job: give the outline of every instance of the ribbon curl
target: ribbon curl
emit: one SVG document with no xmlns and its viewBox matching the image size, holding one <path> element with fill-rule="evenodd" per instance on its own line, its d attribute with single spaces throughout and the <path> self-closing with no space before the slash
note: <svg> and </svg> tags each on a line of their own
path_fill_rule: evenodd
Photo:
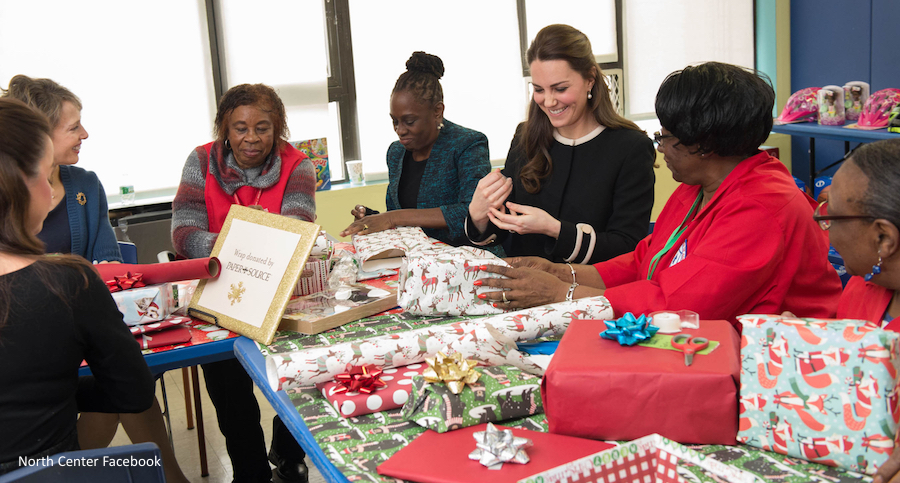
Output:
<svg viewBox="0 0 900 483">
<path fill-rule="evenodd" d="M 601 337 L 606 339 L 615 340 L 621 345 L 626 346 L 632 346 L 640 342 L 650 339 L 659 329 L 659 327 L 649 324 L 650 319 L 643 315 L 637 318 L 629 311 L 622 317 L 616 320 L 608 321 L 603 321 L 607 327 L 606 331 L 600 333 Z"/>
<path fill-rule="evenodd" d="M 348 363 L 346 368 L 346 372 L 335 376 L 335 379 L 341 386 L 333 390 L 332 394 L 339 394 L 347 392 L 356 392 L 369 394 L 382 387 L 386 387 L 387 383 L 381 380 L 383 370 L 372 364 L 357 366 Z"/>
<path fill-rule="evenodd" d="M 106 280 L 105 282 L 111 294 L 113 293 L 134 288 L 138 288 L 147 286 L 142 279 L 144 274 L 140 273 L 133 273 L 129 271 L 121 276 L 114 276 L 112 280 Z"/>
<path fill-rule="evenodd" d="M 450 391 L 454 394 L 460 394 L 467 384 L 474 384 L 481 375 L 473 369 L 479 364 L 474 360 L 464 360 L 461 353 L 455 353 L 450 356 L 445 355 L 443 352 L 438 352 L 434 357 L 425 359 L 429 367 L 423 371 L 423 375 L 426 381 L 432 383 L 445 383 Z"/>
<path fill-rule="evenodd" d="M 532 447 L 532 440 L 514 436 L 510 429 L 499 430 L 491 423 L 487 423 L 486 431 L 475 432 L 473 436 L 476 441 L 476 449 L 469 454 L 469 460 L 477 460 L 486 467 L 492 467 L 496 464 L 498 470 L 505 462 L 523 464 L 529 463 L 530 459 L 524 449 Z"/>
</svg>

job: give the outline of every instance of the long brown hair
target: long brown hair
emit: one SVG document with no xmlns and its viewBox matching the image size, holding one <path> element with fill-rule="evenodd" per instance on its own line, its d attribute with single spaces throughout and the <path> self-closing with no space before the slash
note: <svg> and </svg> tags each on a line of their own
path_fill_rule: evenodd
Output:
<svg viewBox="0 0 900 483">
<path fill-rule="evenodd" d="M 78 257 L 68 256 L 44 257 L 44 245 L 28 228 L 31 195 L 25 179 L 40 176 L 39 166 L 47 148 L 51 130 L 46 116 L 16 99 L 4 97 L 0 99 L 0 253 L 38 258 L 34 266 L 42 282 L 63 301 L 75 294 L 63 293 L 46 268 L 46 263 L 83 267 L 85 288 L 88 282 L 86 271 L 90 269 L 86 261 Z M 6 324 L 13 295 L 13 289 L 5 277 L 0 277 L 0 329 Z"/>
<path fill-rule="evenodd" d="M 52 80 L 44 78 L 33 78 L 23 75 L 16 75 L 10 80 L 8 88 L 3 91 L 3 97 L 11 97 L 21 101 L 43 113 L 49 119 L 51 130 L 55 128 L 59 122 L 64 102 L 71 102 L 79 111 L 83 108 L 80 99 L 68 89 Z"/>
<path fill-rule="evenodd" d="M 595 59 L 589 39 L 584 33 L 568 25 L 554 24 L 540 30 L 527 51 L 526 58 L 529 65 L 535 61 L 565 60 L 572 70 L 576 71 L 586 80 L 594 80 L 591 92 L 592 98 L 588 100 L 588 107 L 600 124 L 610 129 L 630 129 L 642 131 L 635 123 L 621 116 L 616 112 L 609 95 L 609 89 L 605 77 Z M 541 181 L 549 176 L 552 171 L 552 160 L 549 154 L 549 148 L 553 141 L 553 125 L 532 97 L 527 118 L 521 138 L 521 146 L 528 160 L 520 172 L 520 179 L 526 190 L 533 195 L 541 190 Z"/>
</svg>

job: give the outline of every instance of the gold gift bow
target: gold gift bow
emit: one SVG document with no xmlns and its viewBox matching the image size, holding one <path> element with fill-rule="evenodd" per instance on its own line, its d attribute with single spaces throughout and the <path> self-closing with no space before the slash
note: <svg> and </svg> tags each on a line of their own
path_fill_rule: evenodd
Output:
<svg viewBox="0 0 900 483">
<path fill-rule="evenodd" d="M 445 383 L 450 391 L 454 394 L 460 394 L 464 388 L 466 384 L 472 384 L 476 382 L 481 375 L 473 369 L 479 364 L 474 360 L 464 360 L 461 353 L 455 353 L 450 356 L 445 355 L 443 352 L 438 352 L 434 357 L 425 359 L 429 366 L 423 373 L 426 381 L 430 383 Z"/>
</svg>

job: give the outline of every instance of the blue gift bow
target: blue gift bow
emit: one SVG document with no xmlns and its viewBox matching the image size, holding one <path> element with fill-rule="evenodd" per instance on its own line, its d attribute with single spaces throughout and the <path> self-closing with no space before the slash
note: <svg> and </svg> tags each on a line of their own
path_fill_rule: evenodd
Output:
<svg viewBox="0 0 900 483">
<path fill-rule="evenodd" d="M 650 339 L 660 328 L 649 323 L 649 319 L 643 314 L 636 318 L 630 311 L 622 317 L 616 320 L 604 321 L 607 330 L 598 334 L 603 338 L 618 341 L 619 344 L 625 346 L 631 346 L 643 341 Z"/>
</svg>

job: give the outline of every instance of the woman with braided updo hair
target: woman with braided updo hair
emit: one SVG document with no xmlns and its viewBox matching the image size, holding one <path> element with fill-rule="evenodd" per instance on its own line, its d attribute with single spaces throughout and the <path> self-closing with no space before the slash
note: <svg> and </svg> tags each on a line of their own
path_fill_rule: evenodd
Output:
<svg viewBox="0 0 900 483">
<path fill-rule="evenodd" d="M 390 100 L 390 115 L 399 140 L 392 143 L 387 152 L 389 179 L 386 198 L 387 213 L 375 213 L 360 204 L 351 212 L 357 220 L 346 228 L 340 235 L 368 234 L 400 226 L 421 226 L 427 235 L 455 246 L 468 243 L 464 230 L 464 224 L 469 203 L 478 181 L 490 172 L 488 141 L 484 134 L 455 124 L 444 118 L 443 92 L 439 80 L 444 74 L 444 65 L 439 57 L 422 52 L 414 52 L 406 64 L 407 70 L 396 81 Z"/>
</svg>

